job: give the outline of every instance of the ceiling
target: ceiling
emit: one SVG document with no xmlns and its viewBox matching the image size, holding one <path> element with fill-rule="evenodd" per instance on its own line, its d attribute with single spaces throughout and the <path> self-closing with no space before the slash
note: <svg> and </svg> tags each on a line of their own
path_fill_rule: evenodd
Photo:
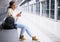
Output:
<svg viewBox="0 0 60 42">
<path fill-rule="evenodd" d="M 0 0 L 0 7 L 4 7 L 8 6 L 8 5 L 11 0 Z M 13 0 L 17 2 L 15 3 L 18 4 L 23 0 Z"/>
<path fill-rule="evenodd" d="M 8 5 L 11 0 L 0 0 L 0 13 L 1 13 L 1 11 L 5 11 L 5 9 L 8 7 Z M 27 2 L 31 1 L 31 0 L 24 0 L 24 2 L 22 3 L 21 2 L 23 1 L 23 0 L 12 0 L 16 2 L 16 4 L 20 4 L 20 6 L 24 4 Z M 21 4 L 20 4 L 21 3 Z"/>
<path fill-rule="evenodd" d="M 0 7 L 7 7 L 9 3 L 11 0 L 0 0 Z M 25 0 L 22 4 L 21 2 L 24 0 L 12 0 L 16 2 L 16 4 L 17 4 L 21 3 L 21 5 L 26 4 L 24 3 L 28 2 L 32 0 Z"/>
</svg>

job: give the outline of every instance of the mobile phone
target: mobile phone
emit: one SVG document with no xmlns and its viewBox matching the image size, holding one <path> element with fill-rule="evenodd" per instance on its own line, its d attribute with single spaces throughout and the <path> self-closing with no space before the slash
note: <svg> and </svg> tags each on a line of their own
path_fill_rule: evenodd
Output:
<svg viewBox="0 0 60 42">
<path fill-rule="evenodd" d="M 20 14 L 22 13 L 21 11 Z"/>
</svg>

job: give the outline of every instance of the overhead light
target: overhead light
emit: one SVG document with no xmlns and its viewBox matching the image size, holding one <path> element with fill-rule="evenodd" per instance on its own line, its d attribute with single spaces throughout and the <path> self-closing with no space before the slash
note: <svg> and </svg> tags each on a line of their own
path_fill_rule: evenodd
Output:
<svg viewBox="0 0 60 42">
<path fill-rule="evenodd" d="M 42 1 L 46 1 L 44 0 L 39 0 Z"/>
<path fill-rule="evenodd" d="M 20 6 L 30 1 L 32 0 L 26 0 L 20 4 Z"/>
</svg>

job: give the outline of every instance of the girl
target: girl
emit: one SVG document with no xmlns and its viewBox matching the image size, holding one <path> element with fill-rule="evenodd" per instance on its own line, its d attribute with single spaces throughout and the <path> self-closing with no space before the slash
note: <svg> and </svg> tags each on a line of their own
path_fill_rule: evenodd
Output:
<svg viewBox="0 0 60 42">
<path fill-rule="evenodd" d="M 17 18 L 21 16 L 21 12 L 16 14 L 15 13 L 16 5 L 14 1 L 11 1 L 9 4 L 9 6 L 7 10 L 7 16 L 10 16 L 14 18 L 15 19 L 15 23 L 17 19 L 19 19 Z M 21 28 L 21 31 L 19 39 L 21 40 L 25 40 L 24 35 L 25 30 L 29 36 L 32 37 L 32 40 L 39 40 L 35 37 L 37 36 L 32 36 L 30 31 L 28 27 L 22 24 L 20 24 L 14 23 L 18 25 L 15 27 L 20 28 Z"/>
</svg>

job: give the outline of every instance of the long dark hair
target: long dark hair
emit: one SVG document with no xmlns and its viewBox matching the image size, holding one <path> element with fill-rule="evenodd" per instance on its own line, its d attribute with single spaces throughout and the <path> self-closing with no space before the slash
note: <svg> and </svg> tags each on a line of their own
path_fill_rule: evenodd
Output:
<svg viewBox="0 0 60 42">
<path fill-rule="evenodd" d="M 11 8 L 11 6 L 16 2 L 14 1 L 10 1 L 8 9 L 9 8 Z"/>
</svg>

